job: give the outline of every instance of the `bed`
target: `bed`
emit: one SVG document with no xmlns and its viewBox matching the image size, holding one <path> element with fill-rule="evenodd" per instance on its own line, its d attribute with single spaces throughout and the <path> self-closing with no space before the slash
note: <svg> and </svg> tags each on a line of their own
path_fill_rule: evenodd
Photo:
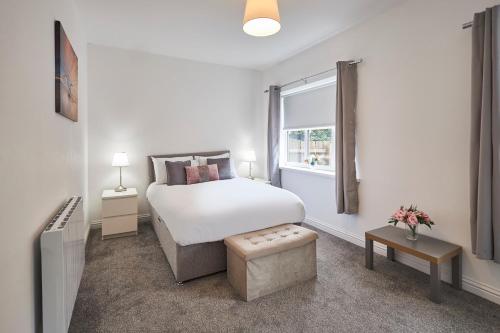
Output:
<svg viewBox="0 0 500 333">
<path fill-rule="evenodd" d="M 169 155 L 153 155 L 148 157 L 150 176 L 150 184 L 146 194 L 151 211 L 153 227 L 177 281 L 181 282 L 226 270 L 226 248 L 223 242 L 225 237 L 289 223 L 301 223 L 304 218 L 304 206 L 301 200 L 291 192 L 245 178 L 236 178 L 190 185 L 169 186 L 164 184 L 156 184 L 151 157 L 208 156 L 218 155 L 229 151 L 193 153 Z"/>
</svg>

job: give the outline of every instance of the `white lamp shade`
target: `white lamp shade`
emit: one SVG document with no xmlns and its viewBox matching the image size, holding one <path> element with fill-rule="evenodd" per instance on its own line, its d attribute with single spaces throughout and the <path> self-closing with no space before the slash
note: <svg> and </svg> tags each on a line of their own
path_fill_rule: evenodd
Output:
<svg viewBox="0 0 500 333">
<path fill-rule="evenodd" d="M 127 154 L 124 152 L 118 152 L 120 153 L 115 153 L 113 157 L 112 166 L 117 167 L 124 167 L 129 166 L 129 163 Z"/>
<path fill-rule="evenodd" d="M 251 150 L 249 151 L 244 152 L 243 156 L 243 160 L 249 162 L 255 162 L 256 160 L 256 155 L 255 151 Z"/>
<path fill-rule="evenodd" d="M 245 10 L 243 30 L 247 34 L 258 37 L 263 37 L 272 35 L 278 32 L 281 27 L 280 22 L 280 18 L 277 0 L 247 0 Z"/>
</svg>

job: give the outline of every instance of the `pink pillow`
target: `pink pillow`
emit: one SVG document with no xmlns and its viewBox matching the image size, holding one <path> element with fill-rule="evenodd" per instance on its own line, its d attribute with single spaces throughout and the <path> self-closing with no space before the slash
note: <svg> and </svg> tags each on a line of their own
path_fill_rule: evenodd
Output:
<svg viewBox="0 0 500 333">
<path fill-rule="evenodd" d="M 194 166 L 185 166 L 186 174 L 186 180 L 188 185 L 193 184 L 204 182 L 213 181 L 219 180 L 219 177 L 217 164 L 210 164 L 212 165 Z"/>
</svg>

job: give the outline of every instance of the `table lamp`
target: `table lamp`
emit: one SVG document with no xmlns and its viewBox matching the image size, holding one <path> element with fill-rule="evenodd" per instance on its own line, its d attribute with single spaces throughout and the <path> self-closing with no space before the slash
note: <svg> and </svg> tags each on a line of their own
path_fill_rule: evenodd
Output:
<svg viewBox="0 0 500 333">
<path fill-rule="evenodd" d="M 119 172 L 120 178 L 120 182 L 119 186 L 115 188 L 115 192 L 122 192 L 127 190 L 127 188 L 122 185 L 122 167 L 126 167 L 129 166 L 129 163 L 127 155 L 125 152 L 114 153 L 112 164 L 113 167 L 119 167 L 120 169 L 120 174 Z"/>
<path fill-rule="evenodd" d="M 251 150 L 244 153 L 244 161 L 248 162 L 249 164 L 249 177 L 247 178 L 254 179 L 254 178 L 252 175 L 252 163 L 256 161 L 256 155 L 255 151 Z"/>
</svg>

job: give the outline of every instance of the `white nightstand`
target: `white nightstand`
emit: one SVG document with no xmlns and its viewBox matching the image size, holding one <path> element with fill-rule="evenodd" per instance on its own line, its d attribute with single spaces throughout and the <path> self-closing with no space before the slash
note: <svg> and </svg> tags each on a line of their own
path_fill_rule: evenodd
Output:
<svg viewBox="0 0 500 333">
<path fill-rule="evenodd" d="M 125 191 L 121 192 L 116 192 L 113 190 L 104 190 L 102 194 L 102 239 L 133 235 L 137 235 L 137 217 L 138 205 L 137 190 L 134 188 L 129 188 Z"/>
<path fill-rule="evenodd" d="M 255 179 L 250 179 L 257 182 L 259 182 L 267 184 L 271 184 L 271 182 L 269 180 L 261 178 L 253 178 Z"/>
</svg>

